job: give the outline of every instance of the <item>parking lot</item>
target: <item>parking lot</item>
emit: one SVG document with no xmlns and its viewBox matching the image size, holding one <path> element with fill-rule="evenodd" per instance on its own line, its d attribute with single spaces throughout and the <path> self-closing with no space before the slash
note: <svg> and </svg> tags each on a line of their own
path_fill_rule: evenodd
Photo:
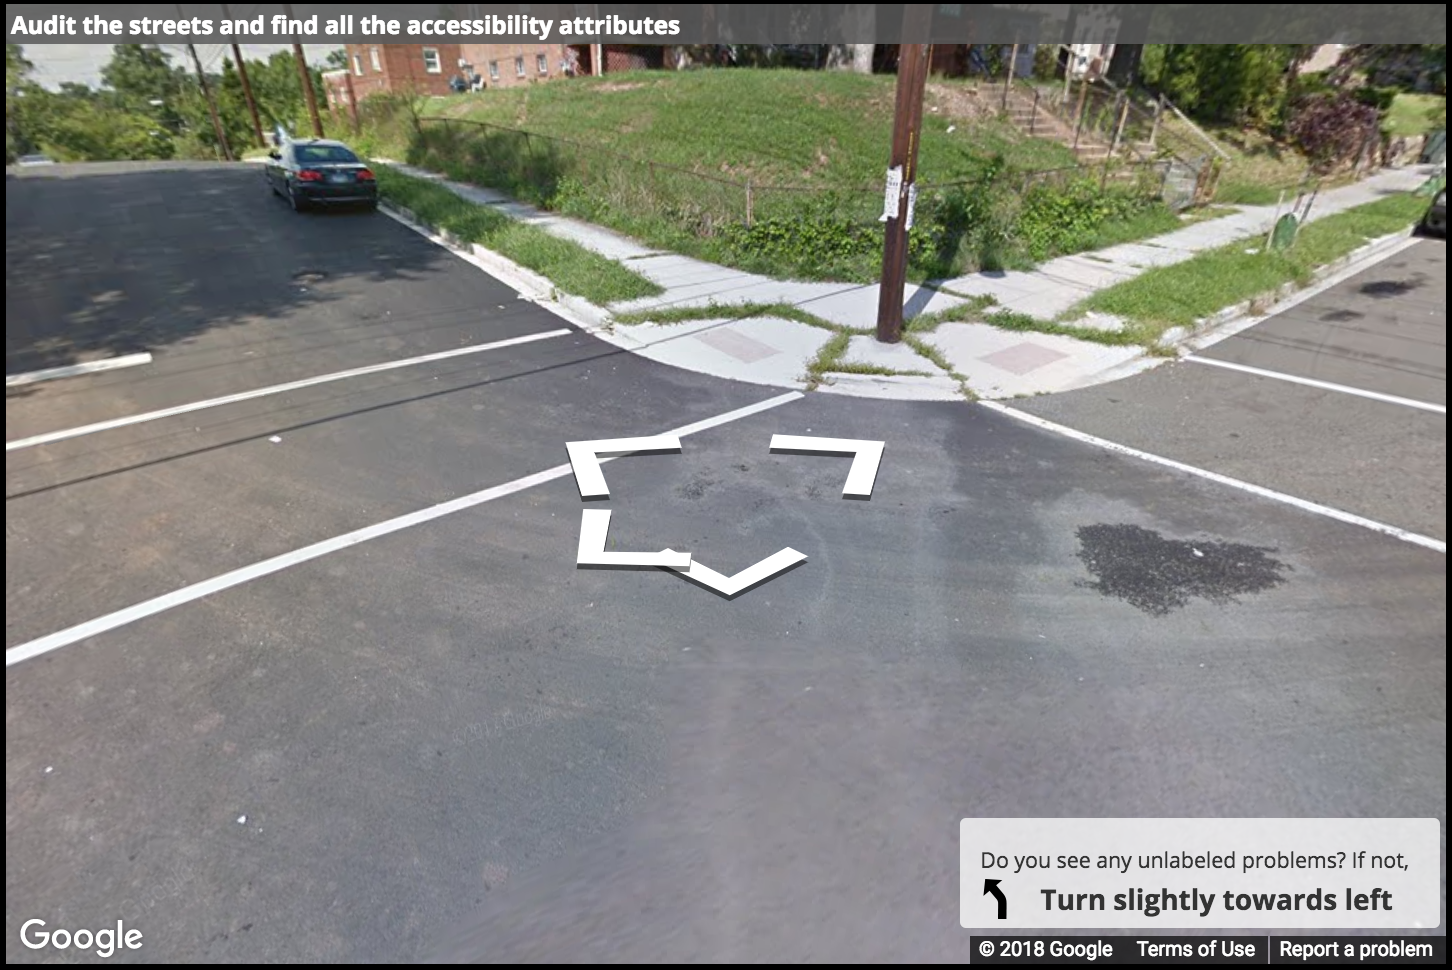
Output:
<svg viewBox="0 0 1452 970">
<path fill-rule="evenodd" d="M 146 961 L 394 961 L 447 953 L 473 961 L 965 961 L 967 938 L 958 923 L 957 823 L 964 817 L 1445 817 L 1445 553 L 1224 483 L 1111 452 L 965 402 L 910 403 L 795 394 L 677 371 L 601 343 L 385 216 L 298 216 L 267 194 L 254 167 L 133 165 L 7 183 L 7 373 L 148 352 L 146 365 L 7 388 L 7 961 L 36 961 L 17 941 L 20 921 L 142 929 Z M 1426 535 L 1445 537 L 1445 415 L 1192 361 L 1075 394 L 1014 403 L 1048 420 Z M 1419 279 L 1408 298 L 1325 294 L 1300 327 L 1348 307 L 1367 316 L 1334 321 L 1301 373 L 1371 351 L 1369 331 L 1432 340 L 1415 302 L 1445 312 L 1441 243 L 1420 243 L 1358 282 Z M 807 554 L 804 566 L 730 601 L 663 571 L 577 569 L 581 509 L 610 508 L 612 549 L 685 549 L 728 576 L 787 546 Z M 683 454 L 630 457 L 605 466 L 610 501 L 586 506 L 567 467 L 566 442 L 682 432 Z M 848 459 L 770 453 L 774 433 L 886 442 L 870 502 L 842 499 Z M 1319 337 L 1274 319 L 1204 353 Z M 1381 363 L 1338 378 L 1437 402 L 1431 384 L 1395 384 Z M 1374 338 L 1414 366 L 1446 360 Z M 143 205 L 186 180 L 169 209 Z M 1251 354 L 1257 368 L 1296 363 Z"/>
</svg>

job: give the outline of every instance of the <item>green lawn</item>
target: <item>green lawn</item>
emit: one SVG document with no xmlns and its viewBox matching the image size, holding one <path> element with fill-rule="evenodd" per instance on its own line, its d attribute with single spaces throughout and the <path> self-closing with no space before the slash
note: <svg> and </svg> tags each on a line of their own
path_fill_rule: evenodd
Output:
<svg viewBox="0 0 1452 970">
<path fill-rule="evenodd" d="M 1384 130 L 1390 135 L 1402 137 L 1413 137 L 1426 134 L 1445 126 L 1446 96 L 1429 94 L 1402 93 L 1397 95 L 1383 123 Z M 1441 124 L 1435 123 L 1434 116 L 1440 110 Z"/>
<path fill-rule="evenodd" d="M 1292 248 L 1279 252 L 1261 252 L 1262 240 L 1244 240 L 1171 266 L 1152 269 L 1137 277 L 1093 294 L 1064 316 L 1068 323 L 1090 311 L 1120 317 L 1128 322 L 1127 332 L 1136 341 L 1152 346 L 1164 331 L 1175 326 L 1189 327 L 1227 307 L 1270 294 L 1286 284 L 1306 285 L 1317 269 L 1346 256 L 1370 240 L 1404 230 L 1416 223 L 1426 210 L 1429 198 L 1411 193 L 1388 197 L 1311 222 L 1301 230 Z"/>
<path fill-rule="evenodd" d="M 638 72 L 497 90 L 433 100 L 430 113 L 470 119 L 555 137 L 745 184 L 848 188 L 879 187 L 888 160 L 896 78 L 829 71 L 724 69 L 680 72 Z M 960 97 L 943 98 L 939 111 L 925 111 L 919 166 L 922 181 L 941 183 L 976 177 L 986 157 L 1000 152 L 1015 169 L 1040 170 L 1073 165 L 1073 154 L 1058 144 L 1026 138 L 991 116 L 994 98 L 986 92 L 980 97 L 984 110 L 971 119 L 952 109 L 966 100 Z M 934 86 L 954 93 L 973 87 L 964 81 Z"/>
</svg>

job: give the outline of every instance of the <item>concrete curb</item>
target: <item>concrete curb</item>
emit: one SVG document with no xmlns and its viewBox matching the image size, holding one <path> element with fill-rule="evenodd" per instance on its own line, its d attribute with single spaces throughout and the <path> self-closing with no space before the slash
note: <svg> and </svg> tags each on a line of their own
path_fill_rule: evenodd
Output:
<svg viewBox="0 0 1452 970">
<path fill-rule="evenodd" d="M 1274 290 L 1226 308 L 1200 321 L 1191 330 L 1181 327 L 1173 328 L 1162 337 L 1160 345 L 1166 348 L 1199 350 L 1280 312 L 1329 288 L 1334 278 L 1353 275 L 1395 252 L 1402 245 L 1415 238 L 1415 227 L 1375 239 L 1344 256 L 1318 269 L 1313 273 L 1311 282 L 1302 287 L 1290 282 Z"/>
<path fill-rule="evenodd" d="M 519 292 L 521 297 L 549 308 L 568 322 L 588 333 L 603 337 L 612 329 L 608 313 L 584 299 L 560 292 L 548 279 L 480 245 L 466 242 L 444 229 L 426 223 L 410 210 L 384 199 L 379 206 L 395 219 L 439 245 L 463 257 L 501 282 Z"/>
<path fill-rule="evenodd" d="M 1160 347 L 1175 352 L 1162 357 L 1144 354 L 1094 374 L 1087 374 L 1058 393 L 1109 383 L 1155 367 L 1223 340 L 1326 290 L 1414 240 L 1415 227 L 1376 239 L 1314 272 L 1311 284 L 1301 287 L 1288 283 L 1273 291 L 1226 308 L 1198 322 L 1193 328 L 1175 327 L 1161 337 Z M 569 324 L 621 350 L 638 354 L 651 345 L 630 335 L 628 327 L 616 327 L 611 312 L 580 297 L 560 293 L 550 280 L 480 245 L 469 243 L 440 228 L 423 222 L 413 211 L 384 199 L 379 206 L 390 217 L 442 247 L 446 248 L 516 291 L 522 298 L 543 306 Z M 914 400 L 963 400 L 962 386 L 948 378 L 887 377 L 833 374 L 815 388 L 819 392 L 844 396 Z M 765 385 L 802 390 L 801 382 L 786 384 L 765 381 Z"/>
</svg>

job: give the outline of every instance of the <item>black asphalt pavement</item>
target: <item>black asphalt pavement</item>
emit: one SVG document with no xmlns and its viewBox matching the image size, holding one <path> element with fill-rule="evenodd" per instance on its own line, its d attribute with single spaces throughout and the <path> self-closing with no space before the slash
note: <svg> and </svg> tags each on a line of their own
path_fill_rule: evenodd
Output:
<svg viewBox="0 0 1452 970">
<path fill-rule="evenodd" d="M 569 475 L 287 568 L 6 668 L 7 962 L 61 958 L 19 944 L 20 922 L 139 928 L 147 944 L 112 961 L 965 962 L 968 933 L 958 925 L 958 821 L 965 817 L 1446 816 L 1445 555 L 1065 438 L 966 403 L 910 404 L 810 395 L 684 438 L 684 454 L 629 457 L 605 465 L 609 502 L 584 504 Z M 777 397 L 782 392 L 671 370 L 577 333 L 177 416 L 7 453 L 7 648 L 330 537 L 563 465 L 566 441 L 657 434 Z M 129 168 L 7 180 L 7 320 L 7 373 L 145 349 L 152 365 L 7 391 L 7 441 L 337 370 L 563 328 L 558 318 L 384 216 L 296 215 L 266 193 L 255 167 Z M 731 601 L 660 570 L 580 570 L 574 563 L 582 508 L 610 508 L 617 550 L 682 549 L 729 575 L 788 545 L 809 555 L 805 565 Z M 848 458 L 768 454 L 773 433 L 882 440 L 887 446 L 871 502 L 842 499 Z M 1154 373 L 1102 389 L 1135 421 L 1163 404 Z M 70 253 L 36 269 L 35 252 Z"/>
<path fill-rule="evenodd" d="M 1126 445 L 1441 540 L 1446 540 L 1446 415 L 1442 413 L 1195 362 L 1176 362 L 1124 381 L 1015 403 L 1024 411 Z M 1288 375 L 1429 404 L 1446 404 L 1446 241 L 1425 239 L 1338 284 L 1196 355 Z"/>
</svg>

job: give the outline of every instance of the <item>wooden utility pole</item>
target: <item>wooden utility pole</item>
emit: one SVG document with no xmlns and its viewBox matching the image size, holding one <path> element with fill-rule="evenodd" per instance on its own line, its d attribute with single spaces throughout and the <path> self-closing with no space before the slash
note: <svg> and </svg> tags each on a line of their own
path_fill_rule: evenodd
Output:
<svg viewBox="0 0 1452 970">
<path fill-rule="evenodd" d="M 894 123 L 887 191 L 884 199 L 885 235 L 876 335 L 881 343 L 898 343 L 902 337 L 908 225 L 915 194 L 915 181 L 925 86 L 928 72 L 931 44 L 900 44 Z M 902 40 L 927 36 L 931 25 L 933 5 L 906 5 Z M 894 188 L 896 192 L 895 209 L 893 205 Z"/>
<path fill-rule="evenodd" d="M 302 44 L 295 41 L 292 45 L 315 137 L 323 138 L 325 134 L 318 108 L 310 70 L 307 64 Z M 284 12 L 290 22 L 295 20 L 291 4 L 284 4 Z"/>
<path fill-rule="evenodd" d="M 256 104 L 244 60 L 239 45 L 234 42 L 231 46 L 240 81 L 253 125 L 253 130 L 259 147 L 266 147 L 267 143 L 260 121 L 260 117 Z M 221 4 L 224 19 L 231 20 L 228 4 Z"/>
<path fill-rule="evenodd" d="M 235 160 L 226 136 L 217 107 L 194 44 L 188 43 L 187 48 L 193 62 L 199 81 L 201 89 L 208 106 L 211 120 L 218 143 L 225 159 L 230 162 Z M 178 5 L 179 18 L 181 15 L 180 5 Z"/>
</svg>

